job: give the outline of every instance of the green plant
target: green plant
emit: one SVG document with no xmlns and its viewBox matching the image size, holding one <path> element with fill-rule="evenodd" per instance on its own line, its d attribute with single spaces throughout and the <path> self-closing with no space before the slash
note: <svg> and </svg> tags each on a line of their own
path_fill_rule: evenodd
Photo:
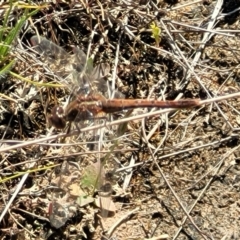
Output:
<svg viewBox="0 0 240 240">
<path fill-rule="evenodd" d="M 12 2 L 14 1 L 9 1 L 9 6 L 7 11 L 5 12 L 0 32 L 0 80 L 4 78 L 9 72 L 11 70 L 15 63 L 15 61 L 9 54 L 12 45 L 13 45 L 14 41 L 17 37 L 26 20 L 30 17 L 38 12 L 38 9 L 36 9 L 33 11 L 29 13 L 29 8 L 36 8 L 40 8 L 39 7 L 27 5 L 18 5 L 18 2 L 14 3 Z M 22 16 L 17 21 L 16 25 L 10 28 L 9 25 L 9 19 L 14 7 L 23 8 L 25 9 Z"/>
<path fill-rule="evenodd" d="M 156 44 L 158 47 L 161 40 L 161 29 L 157 26 L 155 22 L 152 22 L 150 25 L 151 30 L 152 34 L 151 37 L 155 39 Z"/>
</svg>

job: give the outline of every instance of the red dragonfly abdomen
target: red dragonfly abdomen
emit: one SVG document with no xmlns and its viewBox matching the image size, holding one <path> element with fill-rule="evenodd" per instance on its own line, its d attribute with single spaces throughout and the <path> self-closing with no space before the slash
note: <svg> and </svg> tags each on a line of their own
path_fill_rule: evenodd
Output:
<svg viewBox="0 0 240 240">
<path fill-rule="evenodd" d="M 102 111 L 106 112 L 107 113 L 111 113 L 124 110 L 137 108 L 146 107 L 171 108 L 185 108 L 194 107 L 200 105 L 200 101 L 197 99 L 190 99 L 173 101 L 171 100 L 161 101 L 157 100 L 139 99 L 113 99 L 111 100 L 107 100 L 101 101 L 101 105 Z"/>
</svg>

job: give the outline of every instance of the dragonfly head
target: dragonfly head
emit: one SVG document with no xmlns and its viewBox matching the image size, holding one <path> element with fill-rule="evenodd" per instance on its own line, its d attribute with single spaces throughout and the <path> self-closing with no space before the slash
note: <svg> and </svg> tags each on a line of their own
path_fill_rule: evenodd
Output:
<svg viewBox="0 0 240 240">
<path fill-rule="evenodd" d="M 64 115 L 64 111 L 62 107 L 56 106 L 52 109 L 50 116 L 49 114 L 48 119 L 48 120 L 50 124 L 51 125 L 55 127 L 56 128 L 61 129 L 65 128 L 66 124 L 66 121 Z"/>
</svg>

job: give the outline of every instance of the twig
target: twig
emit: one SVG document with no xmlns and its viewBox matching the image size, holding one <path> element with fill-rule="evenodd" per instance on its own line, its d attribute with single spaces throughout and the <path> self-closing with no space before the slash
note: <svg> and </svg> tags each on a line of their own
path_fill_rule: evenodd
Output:
<svg viewBox="0 0 240 240">
<path fill-rule="evenodd" d="M 28 177 L 29 175 L 29 173 L 28 173 L 24 174 L 24 175 L 16 188 L 16 189 L 12 196 L 6 205 L 2 212 L 0 216 L 0 221 L 1 223 L 4 217 L 14 200 L 17 196 L 21 189 L 22 189 L 23 185 Z M 33 168 L 35 166 L 36 162 L 34 162 L 30 164 L 29 168 Z"/>
<path fill-rule="evenodd" d="M 122 222 L 126 220 L 132 215 L 139 211 L 139 207 L 138 207 L 133 210 L 129 212 L 121 218 L 108 230 L 107 234 L 109 238 L 110 238 L 115 230 Z"/>
</svg>

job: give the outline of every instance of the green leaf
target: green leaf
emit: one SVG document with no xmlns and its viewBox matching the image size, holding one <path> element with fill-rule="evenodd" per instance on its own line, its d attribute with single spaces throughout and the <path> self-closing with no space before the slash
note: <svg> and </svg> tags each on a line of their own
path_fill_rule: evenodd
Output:
<svg viewBox="0 0 240 240">
<path fill-rule="evenodd" d="M 6 79 L 7 74 L 11 71 L 12 68 L 15 63 L 15 60 L 12 60 L 12 61 L 5 66 L 5 67 L 0 70 L 0 83 L 5 77 Z"/>
<path fill-rule="evenodd" d="M 0 54 L 2 57 L 7 56 L 7 55 L 14 40 L 15 40 L 19 33 L 26 20 L 31 16 L 37 13 L 38 11 L 38 9 L 28 14 L 28 10 L 25 10 L 24 14 L 23 15 L 18 21 L 16 25 L 11 29 L 9 33 L 5 36 L 6 32 L 4 31 L 0 31 L 0 42 L 2 43 L 0 46 Z M 4 19 L 3 28 L 5 29 L 9 29 L 7 25 L 8 21 L 8 18 L 12 8 L 12 4 L 10 4 L 9 10 L 6 15 Z"/>
<path fill-rule="evenodd" d="M 161 29 L 157 26 L 155 22 L 153 22 L 150 26 L 152 32 L 152 36 L 151 37 L 155 39 L 155 40 L 158 45 L 161 39 Z"/>
</svg>

